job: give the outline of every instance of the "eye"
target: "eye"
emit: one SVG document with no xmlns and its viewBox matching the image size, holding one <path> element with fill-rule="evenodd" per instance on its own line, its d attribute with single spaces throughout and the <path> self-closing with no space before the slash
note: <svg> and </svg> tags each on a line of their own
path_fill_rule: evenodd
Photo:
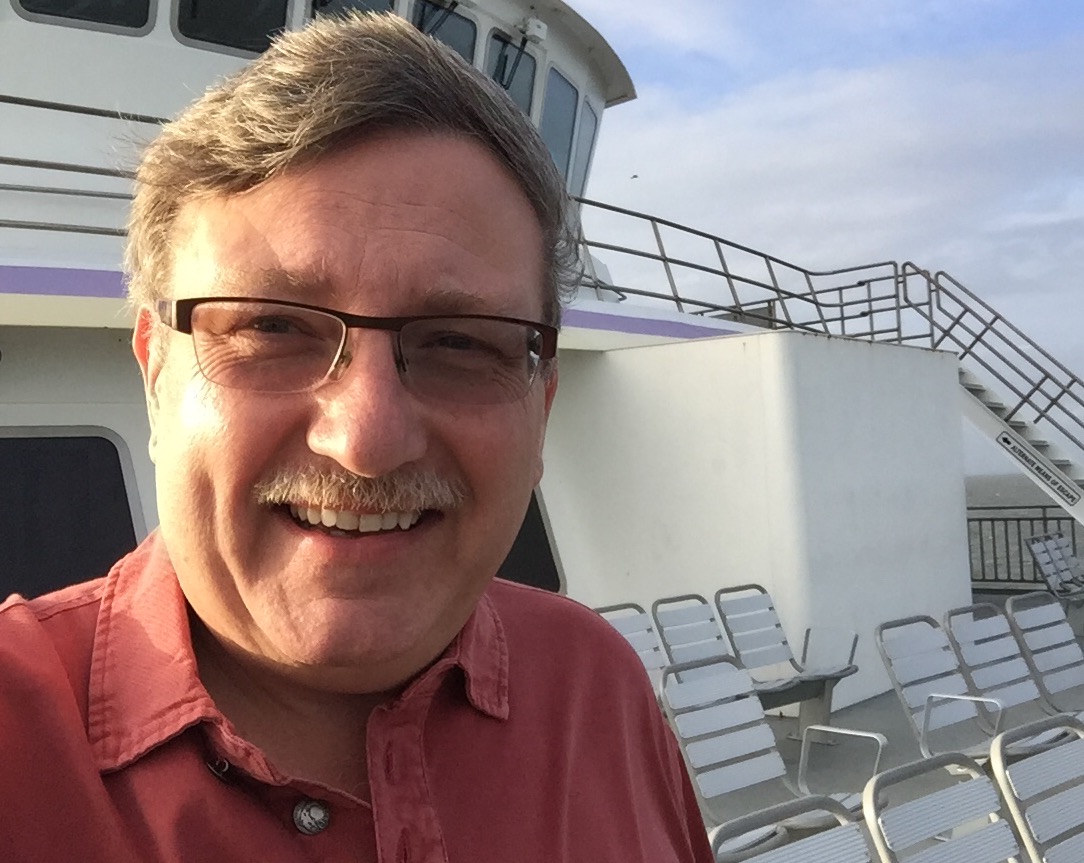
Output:
<svg viewBox="0 0 1084 863">
<path fill-rule="evenodd" d="M 237 330 L 251 330 L 261 334 L 270 335 L 312 335 L 312 329 L 307 322 L 299 318 L 290 317 L 283 315 L 260 315 L 240 322 Z"/>
</svg>

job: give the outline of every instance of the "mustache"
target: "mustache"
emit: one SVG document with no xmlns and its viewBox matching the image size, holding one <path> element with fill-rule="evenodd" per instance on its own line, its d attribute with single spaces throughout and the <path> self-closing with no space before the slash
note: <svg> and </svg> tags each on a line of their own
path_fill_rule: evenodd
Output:
<svg viewBox="0 0 1084 863">
<path fill-rule="evenodd" d="M 304 504 L 342 511 L 406 512 L 424 510 L 451 510 L 460 506 L 466 496 L 466 485 L 461 479 L 444 477 L 432 471 L 400 470 L 376 477 L 361 476 L 345 470 L 308 466 L 297 468 L 283 468 L 257 484 L 254 490 L 258 504 Z"/>
</svg>

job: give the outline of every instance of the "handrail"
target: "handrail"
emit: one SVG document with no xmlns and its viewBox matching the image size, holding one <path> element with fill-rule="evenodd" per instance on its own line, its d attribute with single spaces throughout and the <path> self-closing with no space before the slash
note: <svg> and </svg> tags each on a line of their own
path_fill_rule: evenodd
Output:
<svg viewBox="0 0 1084 863">
<path fill-rule="evenodd" d="M 635 295 L 667 302 L 680 311 L 763 323 L 767 326 L 956 351 L 963 363 L 974 365 L 1008 389 L 1017 402 L 1007 406 L 1003 418 L 1010 421 L 1026 409 L 1084 452 L 1084 381 L 971 291 L 942 270 L 933 275 L 912 262 L 887 261 L 833 270 L 812 270 L 673 221 L 579 197 L 580 220 L 598 224 L 582 233 L 582 258 L 589 263 L 592 252 L 603 252 L 614 284 L 585 280 L 585 284 L 614 292 L 620 301 Z M 651 265 L 663 267 L 665 292 L 642 283 Z M 628 237 L 639 235 L 646 239 L 638 246 L 629 246 Z M 608 236 L 617 230 L 619 239 Z"/>
</svg>

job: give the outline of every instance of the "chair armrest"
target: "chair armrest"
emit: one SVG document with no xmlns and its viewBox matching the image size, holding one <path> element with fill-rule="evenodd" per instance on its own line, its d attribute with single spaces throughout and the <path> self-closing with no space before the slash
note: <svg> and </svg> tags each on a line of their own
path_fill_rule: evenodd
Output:
<svg viewBox="0 0 1084 863">
<path fill-rule="evenodd" d="M 932 757 L 933 754 L 928 745 L 929 727 L 929 719 L 932 705 L 938 701 L 963 701 L 990 706 L 995 710 L 996 716 L 991 737 L 999 734 L 1003 716 L 1003 704 L 996 699 L 988 697 L 931 693 L 927 697 L 923 715 L 923 720 L 919 742 L 921 751 L 926 758 Z"/>
<path fill-rule="evenodd" d="M 858 643 L 858 635 L 856 631 L 849 629 L 830 627 L 812 627 L 806 629 L 803 641 L 802 656 L 801 663 L 804 668 L 808 667 L 811 646 L 816 633 L 830 631 L 844 633 L 850 635 L 850 646 L 847 660 L 840 665 L 845 666 L 853 665 Z"/>
<path fill-rule="evenodd" d="M 883 750 L 888 741 L 885 735 L 875 732 L 871 732 L 825 725 L 811 724 L 803 729 L 797 783 L 799 790 L 805 795 L 810 795 L 814 793 L 809 788 L 806 779 L 806 774 L 808 770 L 808 757 L 812 742 L 810 732 L 821 734 L 833 734 L 846 737 L 859 738 L 870 740 L 877 744 L 877 751 L 869 775 L 872 776 L 878 772 Z"/>
</svg>

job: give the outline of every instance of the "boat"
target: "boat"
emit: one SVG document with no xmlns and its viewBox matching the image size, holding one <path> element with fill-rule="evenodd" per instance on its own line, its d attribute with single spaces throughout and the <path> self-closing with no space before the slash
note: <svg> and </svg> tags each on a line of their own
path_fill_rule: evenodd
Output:
<svg viewBox="0 0 1084 863">
<path fill-rule="evenodd" d="M 648 607 L 657 598 L 753 582 L 771 590 L 788 630 L 814 625 L 860 632 L 859 673 L 839 685 L 836 705 L 858 703 L 889 688 L 869 635 L 877 622 L 909 614 L 939 614 L 971 601 L 960 416 L 969 417 L 1048 496 L 1080 520 L 1084 405 L 1078 378 L 947 273 L 891 261 L 818 272 L 694 228 L 582 198 L 603 114 L 637 95 L 624 64 L 603 36 L 564 0 L 267 0 L 239 15 L 226 4 L 139 0 L 106 4 L 15 0 L 0 5 L 0 195 L 0 474 L 3 478 L 0 592 L 32 595 L 99 575 L 156 526 L 157 516 L 142 385 L 129 349 L 131 320 L 119 265 L 138 147 L 205 87 L 265 49 L 274 33 L 350 7 L 396 12 L 449 45 L 502 84 L 539 127 L 577 202 L 583 229 L 581 286 L 565 314 L 559 350 L 560 386 L 545 444 L 546 472 L 502 575 L 562 593 L 593 607 L 629 600 Z"/>
</svg>

